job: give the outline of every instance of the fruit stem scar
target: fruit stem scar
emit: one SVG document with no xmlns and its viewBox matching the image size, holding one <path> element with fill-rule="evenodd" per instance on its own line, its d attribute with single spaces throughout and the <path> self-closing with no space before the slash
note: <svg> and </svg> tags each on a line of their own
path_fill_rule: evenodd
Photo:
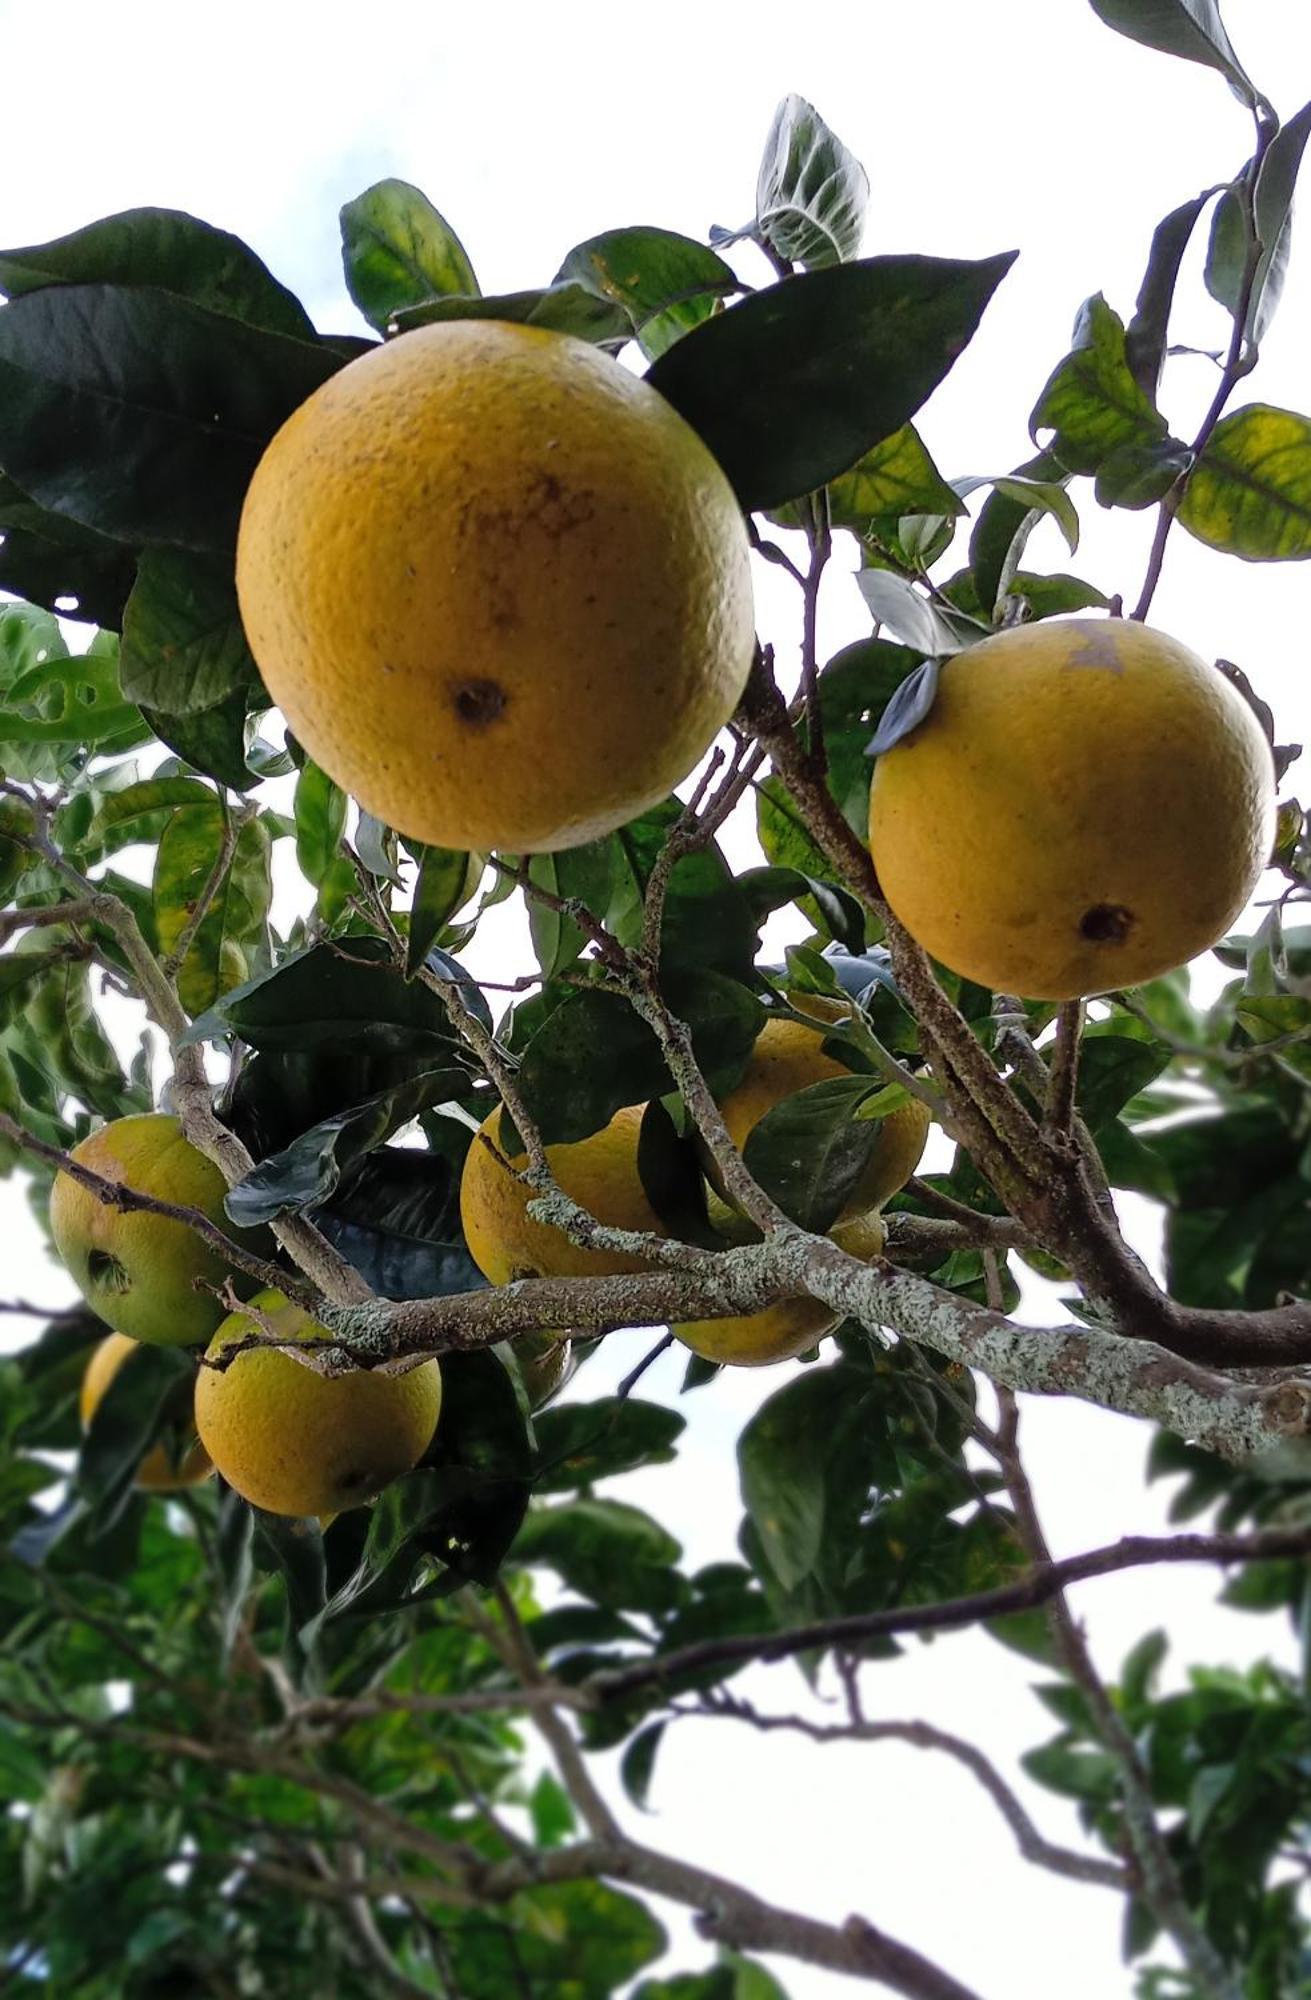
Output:
<svg viewBox="0 0 1311 2000">
<path fill-rule="evenodd" d="M 454 694 L 454 706 L 461 720 L 475 727 L 485 726 L 498 718 L 506 706 L 506 693 L 497 681 L 485 678 L 476 678 L 457 684 Z"/>
<path fill-rule="evenodd" d="M 1079 934 L 1088 941 L 1096 943 L 1122 943 L 1128 936 L 1134 924 L 1134 913 L 1125 906 L 1103 903 L 1091 907 L 1085 911 L 1079 923 Z"/>
</svg>

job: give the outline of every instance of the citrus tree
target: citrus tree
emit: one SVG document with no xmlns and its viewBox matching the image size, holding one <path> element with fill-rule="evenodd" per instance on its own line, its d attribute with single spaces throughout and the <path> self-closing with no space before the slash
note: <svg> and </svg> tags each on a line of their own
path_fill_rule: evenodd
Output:
<svg viewBox="0 0 1311 2000">
<path fill-rule="evenodd" d="M 1155 2000 L 1311 1995 L 1305 1884 L 1311 1769 L 1305 1680 L 1272 1661 L 1242 1674 L 1194 1662 L 1182 1692 L 1159 1691 L 1165 1634 L 1149 1631 L 1107 1683 L 1066 1592 L 1112 1570 L 1185 1561 L 1227 1570 L 1226 1601 L 1311 1631 L 1311 928 L 1298 925 L 1311 856 L 1257 663 L 1202 662 L 1149 624 L 1172 535 L 1254 562 L 1311 555 L 1311 419 L 1238 396 L 1277 303 L 1310 107 L 1284 122 L 1243 70 L 1212 0 L 1092 0 L 1110 28 L 1216 71 L 1252 113 L 1251 159 L 1160 221 L 1132 314 L 1089 297 L 1068 353 L 1035 375 L 1031 458 L 987 481 L 939 470 L 912 419 L 967 346 L 1011 260 L 862 255 L 866 175 L 808 102 L 790 96 L 773 119 L 750 224 L 700 242 L 650 226 L 612 230 L 570 249 L 550 283 L 484 297 L 466 249 L 423 193 L 388 180 L 342 211 L 345 283 L 372 334 L 326 335 L 242 241 L 184 213 L 142 208 L 0 257 L 0 933 L 0 1143 L 82 1299 L 3 1363 L 0 1985 L 67 1996 L 403 1995 L 778 2000 L 792 1960 L 928 2000 L 972 1993 L 958 1939 L 935 1965 L 872 1909 L 832 1924 L 662 1850 L 634 1828 L 668 1731 L 693 1718 L 919 1746 L 981 1783 L 1028 1862 L 1120 1897 L 1134 1990 Z M 923 1634 L 981 1625 L 1037 1674 L 1057 1731 L 1025 1758 L 1028 1776 L 1079 1805 L 1084 1846 L 1054 1842 L 970 1736 L 885 1715 L 879 1665 Z M 1051 1557 L 1021 1451 L 1021 1396 L 1073 1397 L 1155 1427 L 1150 1466 L 1194 1529 Z M 647 1362 L 678 1340 L 693 1396 L 724 1367 L 774 1366 L 740 1442 L 739 1556 L 691 1572 L 669 1531 L 610 1484 L 635 1468 L 678 1468 L 682 1413 L 642 1388 Z M 1231 330 L 1197 434 L 1171 429 L 1176 280 L 1194 239 Z M 1144 514 L 1144 572 L 1116 592 L 1025 566 L 1034 528 L 1054 520 L 1074 551 L 1088 500 Z M 825 662 L 817 610 L 836 545 L 856 555 L 872 631 Z M 826 1724 L 743 1698 L 738 1675 L 758 1662 L 795 1663 L 843 1704 Z M 1116 1214 L 1125 1191 L 1165 1210 L 1164 1283 L 1126 1246 Z M 650 1897 L 692 1913 L 705 1950 L 668 1979 Z M 526 913 L 523 962 L 480 980 L 487 928 L 511 899 Z M 770 563 L 795 587 L 793 627 L 757 632 L 750 578 Z M 635 1362 L 613 1395 L 589 1392 L 588 1359 L 623 1328 Z M 1066 1288 L 1061 1324 L 1015 1318 L 1026 1269 Z M 1213 946 L 1229 982 L 1198 1008 L 1185 962 Z M 782 911 L 794 942 L 778 957 L 760 935 Z M 627 1803 L 590 1761 L 616 1749 Z"/>
</svg>

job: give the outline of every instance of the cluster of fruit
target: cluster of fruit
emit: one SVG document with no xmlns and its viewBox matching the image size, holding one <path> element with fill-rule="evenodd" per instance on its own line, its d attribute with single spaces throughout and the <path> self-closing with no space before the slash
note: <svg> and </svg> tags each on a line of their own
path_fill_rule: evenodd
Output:
<svg viewBox="0 0 1311 2000">
<path fill-rule="evenodd" d="M 727 478 L 695 433 L 655 391 L 586 343 L 522 326 L 459 320 L 412 331 L 343 368 L 290 418 L 261 461 L 242 513 L 237 577 L 243 620 L 263 678 L 302 745 L 365 808 L 412 839 L 462 851 L 546 852 L 601 837 L 665 797 L 695 766 L 741 699 L 755 648 L 747 527 Z M 1219 672 L 1165 636 L 1120 619 L 1073 619 L 1005 631 L 945 663 L 934 703 L 877 761 L 871 793 L 870 846 L 884 894 L 913 937 L 955 971 L 998 990 L 1054 1000 L 1137 983 L 1182 963 L 1223 935 L 1250 895 L 1272 844 L 1272 758 L 1253 713 Z M 442 1394 L 435 1360 L 400 1374 L 322 1374 L 265 1345 L 196 1378 L 198 1448 L 145 1461 L 143 1484 L 203 1477 L 211 1462 L 254 1504 L 288 1514 L 325 1514 L 361 1502 L 419 1460 L 433 1433 Z M 92 1410 L 127 1352 L 122 1339 L 209 1344 L 210 1361 L 256 1327 L 307 1347 L 331 1336 L 275 1292 L 224 1318 L 215 1291 L 228 1274 L 199 1236 L 157 1214 L 120 1213 L 62 1174 L 51 1205 L 56 1245 L 91 1305 L 116 1330 L 88 1371 L 84 1408 Z M 489 1280 L 627 1272 L 628 1260 L 579 1246 L 527 1214 L 531 1192 L 502 1153 L 499 1107 L 468 1154 L 460 1201 L 469 1249 Z M 222 1179 L 164 1116 L 123 1119 L 85 1141 L 76 1158 L 96 1173 L 195 1207 L 224 1224 Z M 639 1105 L 588 1139 L 547 1149 L 559 1186 L 605 1225 L 665 1233 L 637 1173 Z M 844 1069 L 825 1049 L 822 1027 L 772 1018 L 722 1113 L 737 1146 L 773 1104 Z M 881 1207 L 916 1169 L 928 1116 L 914 1100 L 884 1117 L 867 1167 L 831 1236 L 864 1260 L 882 1250 Z M 757 1313 L 674 1328 L 689 1348 L 717 1362 L 768 1363 L 809 1349 L 836 1317 L 815 1301 L 783 1301 Z M 752 1238 L 707 1160 L 709 1218 L 726 1244 Z M 551 1375 L 566 1372 L 567 1335 L 550 1335 Z"/>
</svg>

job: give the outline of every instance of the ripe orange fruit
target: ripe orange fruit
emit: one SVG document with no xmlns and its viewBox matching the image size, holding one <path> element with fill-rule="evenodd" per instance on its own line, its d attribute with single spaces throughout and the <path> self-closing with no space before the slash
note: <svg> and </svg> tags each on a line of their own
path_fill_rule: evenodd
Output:
<svg viewBox="0 0 1311 2000">
<path fill-rule="evenodd" d="M 243 1351 L 224 1372 L 202 1366 L 195 1387 L 195 1412 L 200 1439 L 223 1478 L 249 1502 L 270 1512 L 297 1517 L 330 1515 L 365 1502 L 418 1463 L 432 1436 L 441 1406 L 441 1371 L 435 1358 L 399 1375 L 358 1369 L 339 1376 L 323 1376 L 275 1347 Z M 280 1335 L 299 1345 L 333 1344 L 330 1332 L 276 1291 L 258 1293 L 251 1303 Z M 234 1313 L 224 1320 L 207 1349 L 206 1360 L 215 1360 L 231 1343 L 260 1328 L 247 1313 Z"/>
<path fill-rule="evenodd" d="M 163 1440 L 146 1452 L 138 1469 L 134 1483 L 145 1491 L 170 1493 L 202 1482 L 212 1474 L 213 1464 L 203 1447 L 196 1440 L 178 1453 Z M 79 1416 L 84 1431 L 89 1429 L 98 1406 L 121 1368 L 141 1344 L 122 1333 L 110 1333 L 95 1346 L 85 1369 L 79 1393 Z"/>
<path fill-rule="evenodd" d="M 810 1299 L 786 1299 L 753 1314 L 674 1325 L 671 1330 L 680 1342 L 707 1360 L 736 1366 L 764 1366 L 803 1354 L 840 1324 L 841 1316 L 821 1301 Z M 880 1215 L 872 1213 L 835 1224 L 829 1232 L 831 1239 L 850 1254 L 868 1262 L 882 1254 L 886 1232 Z M 730 1224 L 723 1233 L 735 1242 L 751 1241 L 756 1233 L 747 1226 L 735 1230 Z M 719 1220 L 725 1213 L 722 1204 L 712 1205 L 712 1219 Z"/>
<path fill-rule="evenodd" d="M 1139 984 L 1185 963 L 1224 936 L 1250 897 L 1272 850 L 1275 791 L 1272 755 L 1252 710 L 1220 672 L 1171 638 L 1130 620 L 1051 619 L 998 634 L 945 662 L 936 701 L 923 724 L 876 760 L 870 799 L 870 850 L 890 907 L 920 944 L 951 969 L 991 988 L 1032 998 L 1061 999 Z"/>
<path fill-rule="evenodd" d="M 412 838 L 457 849 L 547 851 L 596 839 L 663 798 L 697 763 L 738 702 L 755 645 L 748 542 L 742 514 L 723 471 L 693 430 L 658 393 L 590 344 L 540 329 L 473 318 L 420 327 L 343 368 L 291 416 L 266 451 L 248 491 L 240 527 L 236 578 L 245 631 L 269 691 L 313 759 L 371 812 Z"/>
</svg>

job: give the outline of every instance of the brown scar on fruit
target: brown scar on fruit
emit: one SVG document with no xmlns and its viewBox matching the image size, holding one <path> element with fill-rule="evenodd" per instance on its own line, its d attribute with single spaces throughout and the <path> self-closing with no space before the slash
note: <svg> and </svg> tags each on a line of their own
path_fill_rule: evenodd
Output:
<svg viewBox="0 0 1311 2000">
<path fill-rule="evenodd" d="M 1091 907 L 1085 911 L 1079 923 L 1079 934 L 1088 941 L 1096 943 L 1122 943 L 1128 936 L 1135 922 L 1133 911 L 1122 905 L 1103 903 Z"/>
<path fill-rule="evenodd" d="M 1076 649 L 1072 651 L 1067 662 L 1067 669 L 1098 668 L 1121 674 L 1124 670 L 1113 621 L 1108 620 L 1082 637 Z"/>
<path fill-rule="evenodd" d="M 461 720 L 475 728 L 485 727 L 499 718 L 505 708 L 507 699 L 504 689 L 497 681 L 487 678 L 475 678 L 456 685 L 453 696 L 454 707 Z"/>
</svg>

